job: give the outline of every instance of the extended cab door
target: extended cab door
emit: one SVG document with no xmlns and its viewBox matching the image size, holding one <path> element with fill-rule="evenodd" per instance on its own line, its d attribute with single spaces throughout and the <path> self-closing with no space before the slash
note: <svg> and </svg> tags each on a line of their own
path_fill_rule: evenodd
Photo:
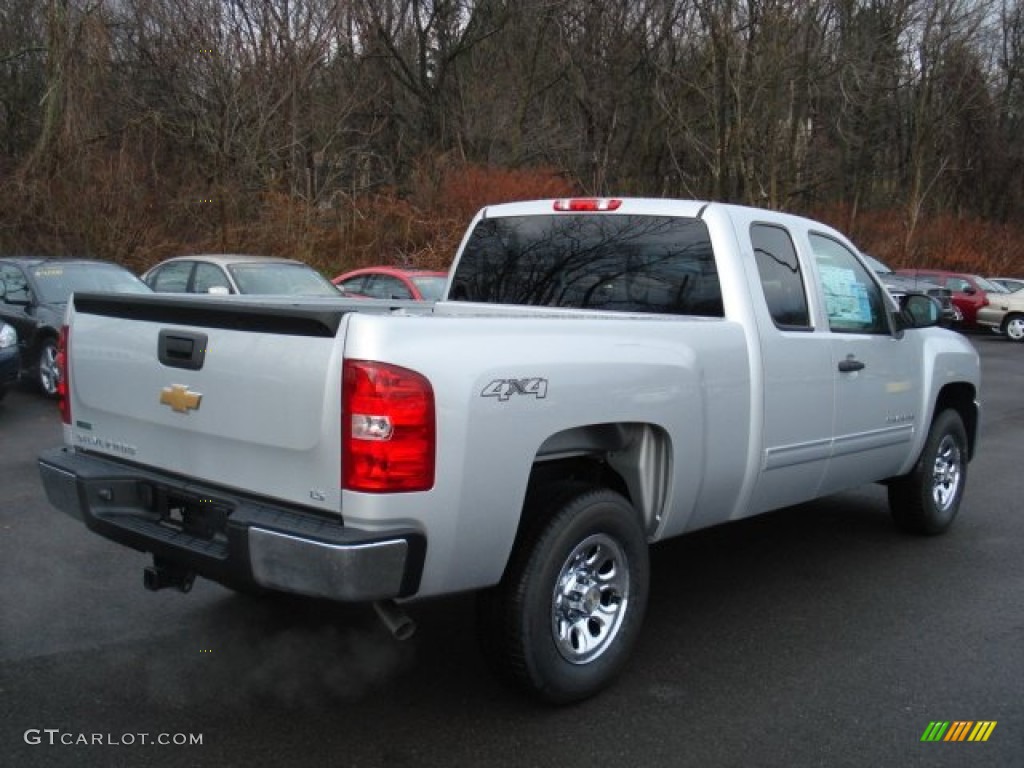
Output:
<svg viewBox="0 0 1024 768">
<path fill-rule="evenodd" d="M 922 383 L 920 334 L 894 334 L 891 324 L 891 300 L 846 244 L 826 235 L 810 232 L 807 237 L 816 262 L 817 278 L 830 338 L 835 389 L 835 409 L 833 447 L 821 493 L 827 493 L 886 478 L 897 473 L 906 459 L 916 429 L 921 428 L 922 414 L 917 412 Z"/>
<path fill-rule="evenodd" d="M 798 257 L 793 238 L 801 235 L 780 224 L 755 221 L 749 225 L 749 233 L 761 296 L 754 295 L 754 309 L 759 329 L 763 390 L 763 431 L 759 477 L 751 498 L 749 513 L 754 514 L 798 503 L 815 497 L 824 478 L 832 448 L 835 388 L 832 343 L 829 335 L 816 331 L 808 292 L 814 290 L 814 278 Z"/>
</svg>

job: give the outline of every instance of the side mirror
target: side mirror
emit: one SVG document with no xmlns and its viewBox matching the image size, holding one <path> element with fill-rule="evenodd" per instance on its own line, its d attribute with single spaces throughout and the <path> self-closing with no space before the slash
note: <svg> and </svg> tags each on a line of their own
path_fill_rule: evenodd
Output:
<svg viewBox="0 0 1024 768">
<path fill-rule="evenodd" d="M 935 298 L 922 294 L 910 294 L 900 298 L 899 324 L 901 329 L 924 328 L 937 325 L 941 317 L 941 305 Z"/>
<path fill-rule="evenodd" d="M 968 296 L 972 296 L 977 294 L 977 290 L 971 286 L 965 286 L 962 292 Z"/>
</svg>

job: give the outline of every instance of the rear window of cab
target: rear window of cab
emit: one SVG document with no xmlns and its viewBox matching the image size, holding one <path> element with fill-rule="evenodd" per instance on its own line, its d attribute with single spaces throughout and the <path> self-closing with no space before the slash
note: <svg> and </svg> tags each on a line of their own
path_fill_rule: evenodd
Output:
<svg viewBox="0 0 1024 768">
<path fill-rule="evenodd" d="M 454 276 L 450 298 L 456 301 L 720 317 L 724 314 L 720 285 L 709 233 L 704 222 L 693 218 L 586 213 L 480 219 L 468 239 Z"/>
</svg>

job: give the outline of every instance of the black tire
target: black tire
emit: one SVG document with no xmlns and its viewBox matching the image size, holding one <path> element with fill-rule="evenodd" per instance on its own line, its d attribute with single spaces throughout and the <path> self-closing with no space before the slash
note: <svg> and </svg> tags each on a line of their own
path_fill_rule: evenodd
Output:
<svg viewBox="0 0 1024 768">
<path fill-rule="evenodd" d="M 945 409 L 934 418 L 922 452 L 912 472 L 907 475 L 891 480 L 888 486 L 888 495 L 891 514 L 898 527 L 907 532 L 931 535 L 943 533 L 948 529 L 957 515 L 967 481 L 968 449 L 966 431 L 959 413 Z"/>
<path fill-rule="evenodd" d="M 46 337 L 40 343 L 37 349 L 35 371 L 35 379 L 38 389 L 45 395 L 49 397 L 55 397 L 57 393 L 57 386 L 59 379 L 59 372 L 56 364 L 57 348 L 57 339 L 53 337 Z"/>
<path fill-rule="evenodd" d="M 1004 335 L 1011 340 L 1017 342 L 1024 342 L 1024 314 L 1018 313 L 1011 313 L 1004 319 L 1001 330 Z"/>
<path fill-rule="evenodd" d="M 585 699 L 607 686 L 623 668 L 640 632 L 648 594 L 649 570 L 648 546 L 638 513 L 624 497 L 610 490 L 575 484 L 559 486 L 548 499 L 531 505 L 501 583 L 479 595 L 478 620 L 482 651 L 495 672 L 514 686 L 547 702 L 561 704 Z"/>
</svg>

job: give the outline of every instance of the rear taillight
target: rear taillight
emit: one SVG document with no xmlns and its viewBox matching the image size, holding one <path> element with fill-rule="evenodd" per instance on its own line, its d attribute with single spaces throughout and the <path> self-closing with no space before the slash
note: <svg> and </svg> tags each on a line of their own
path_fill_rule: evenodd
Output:
<svg viewBox="0 0 1024 768">
<path fill-rule="evenodd" d="M 63 325 L 59 333 L 56 360 L 58 378 L 56 390 L 61 417 L 64 424 L 71 425 L 69 366 L 68 362 L 69 350 L 69 329 L 68 325 Z"/>
<path fill-rule="evenodd" d="M 555 211 L 580 212 L 591 212 L 614 211 L 618 209 L 622 204 L 622 200 L 618 199 L 604 198 L 567 198 L 555 200 L 553 206 Z"/>
<path fill-rule="evenodd" d="M 342 415 L 342 480 L 344 489 L 365 492 L 404 492 L 428 490 L 434 483 L 436 429 L 433 391 L 428 379 L 413 371 L 384 363 L 356 360 L 345 360 L 343 370 Z"/>
</svg>

